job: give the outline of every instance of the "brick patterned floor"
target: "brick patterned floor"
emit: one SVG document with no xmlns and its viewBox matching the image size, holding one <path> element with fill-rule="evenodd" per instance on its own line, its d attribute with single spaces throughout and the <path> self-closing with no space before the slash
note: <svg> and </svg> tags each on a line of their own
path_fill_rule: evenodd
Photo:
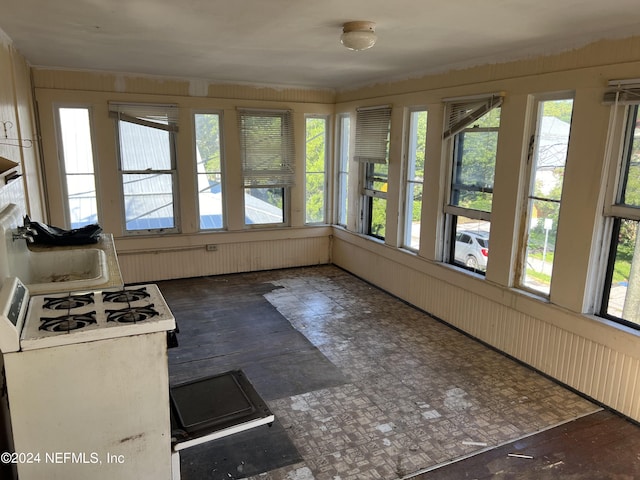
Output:
<svg viewBox="0 0 640 480">
<path fill-rule="evenodd" d="M 303 457 L 305 462 L 251 477 L 257 480 L 352 480 L 397 479 L 509 442 L 599 410 L 597 406 L 540 375 L 433 319 L 424 313 L 335 267 L 323 266 L 251 274 L 253 278 L 281 286 L 264 296 L 350 380 L 348 384 L 270 401 L 270 407 Z"/>
</svg>

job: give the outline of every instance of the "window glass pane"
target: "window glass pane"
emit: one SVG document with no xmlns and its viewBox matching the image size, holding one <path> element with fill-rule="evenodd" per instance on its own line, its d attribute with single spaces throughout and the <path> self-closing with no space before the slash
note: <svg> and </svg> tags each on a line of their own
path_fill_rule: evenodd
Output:
<svg viewBox="0 0 640 480">
<path fill-rule="evenodd" d="M 610 286 L 608 293 L 608 297 L 605 307 L 605 314 L 633 323 L 640 326 L 640 254 L 636 255 L 636 251 L 640 252 L 638 230 L 640 222 L 622 219 L 619 222 L 619 229 L 616 241 L 614 243 L 613 264 L 609 274 L 608 282 Z"/>
<path fill-rule="evenodd" d="M 559 215 L 560 203 L 541 200 L 530 200 L 530 207 L 532 214 L 530 219 L 525 257 L 526 264 L 523 275 L 523 284 L 528 287 L 547 294 L 549 293 L 552 273 L 557 232 L 557 220 Z"/>
<path fill-rule="evenodd" d="M 455 135 L 454 154 L 454 167 L 451 194 L 451 205 L 487 212 L 491 212 L 491 208 L 496 158 L 500 108 L 495 108 L 483 116 L 472 126 Z"/>
<path fill-rule="evenodd" d="M 326 202 L 325 191 L 326 145 L 326 127 L 327 123 L 326 118 L 306 118 L 306 144 L 305 167 L 306 176 L 305 187 L 306 213 L 306 223 L 320 223 L 325 222 L 325 206 Z"/>
<path fill-rule="evenodd" d="M 89 114 L 88 108 L 59 108 L 62 143 L 63 147 L 65 172 L 69 174 L 74 173 L 94 173 L 94 169 Z"/>
<path fill-rule="evenodd" d="M 139 230 L 171 228 L 175 227 L 173 212 L 173 193 L 172 189 L 173 179 L 171 174 L 149 173 L 151 174 L 123 174 L 123 188 L 125 207 L 125 215 L 126 229 L 130 231 Z"/>
<path fill-rule="evenodd" d="M 484 272 L 487 267 L 489 251 L 490 222 L 458 216 L 455 220 L 456 224 L 455 234 L 453 242 L 453 263 L 470 269 L 477 272 Z"/>
<path fill-rule="evenodd" d="M 224 227 L 223 208 L 222 176 L 220 138 L 220 115 L 215 113 L 194 114 L 195 126 L 198 193 L 200 229 L 219 229 Z"/>
<path fill-rule="evenodd" d="M 365 213 L 367 216 L 365 219 L 365 233 L 381 239 L 385 238 L 386 214 L 386 201 L 388 170 L 388 164 L 368 163 L 366 165 L 365 191 L 364 195 L 365 201 Z"/>
<path fill-rule="evenodd" d="M 74 175 L 66 175 L 69 215 L 71 228 L 77 228 L 89 224 L 98 223 L 97 212 L 97 205 L 94 175 Z"/>
<path fill-rule="evenodd" d="M 621 199 L 623 204 L 636 207 L 640 207 L 640 126 L 638 120 L 638 106 L 636 105 L 630 111 L 631 126 L 627 131 L 628 136 L 626 157 L 627 173 L 624 179 L 623 188 L 621 194 Z"/>
<path fill-rule="evenodd" d="M 423 179 L 425 156 L 427 120 L 427 111 L 413 111 L 410 116 L 410 127 L 408 147 L 406 195 L 405 203 L 404 238 L 404 246 L 417 250 L 419 250 Z"/>
<path fill-rule="evenodd" d="M 386 222 L 386 199 L 373 197 L 371 200 L 371 214 L 370 227 L 367 233 L 370 235 L 383 239 L 385 238 Z"/>
<path fill-rule="evenodd" d="M 347 114 L 340 117 L 340 129 L 339 133 L 340 137 L 338 187 L 338 224 L 346 226 L 347 222 L 348 203 L 347 199 L 348 185 L 349 155 L 350 123 L 350 118 Z"/>
<path fill-rule="evenodd" d="M 174 133 L 165 129 L 133 123 L 117 117 L 119 143 L 120 167 L 122 178 L 125 221 L 125 230 L 129 232 L 149 230 L 167 230 L 176 228 L 173 187 L 175 179 L 174 144 Z"/>
<path fill-rule="evenodd" d="M 89 108 L 59 108 L 60 134 L 62 142 L 63 162 L 67 194 L 67 202 L 68 216 L 71 228 L 78 228 L 85 225 L 98 222 L 96 193 L 89 112 Z"/>
<path fill-rule="evenodd" d="M 573 100 L 569 99 L 539 101 L 531 174 L 531 191 L 528 206 L 528 230 L 526 239 L 525 264 L 522 270 L 522 285 L 545 294 L 549 294 L 552 274 L 559 213 L 570 132 Z"/>
<path fill-rule="evenodd" d="M 269 224 L 284 223 L 284 188 L 245 188 L 245 224 Z"/>
<path fill-rule="evenodd" d="M 387 192 L 388 165 L 384 164 L 374 163 L 376 164 L 368 164 L 368 169 L 367 182 L 368 188 L 381 192 Z"/>
<path fill-rule="evenodd" d="M 306 223 L 323 223 L 325 220 L 324 215 L 325 177 L 325 173 L 307 173 L 306 176 L 305 194 L 306 206 Z"/>
<path fill-rule="evenodd" d="M 423 189 L 423 184 L 416 182 L 409 182 L 407 185 L 407 200 L 408 204 L 406 225 L 405 238 L 405 245 L 418 251 L 420 243 L 421 212 Z"/>
<path fill-rule="evenodd" d="M 150 169 L 155 170 L 172 170 L 172 157 L 171 153 L 172 147 L 170 141 L 170 132 L 160 129 L 140 125 L 124 121 L 119 121 L 120 145 L 120 157 L 122 170 L 127 171 L 142 171 Z"/>
</svg>

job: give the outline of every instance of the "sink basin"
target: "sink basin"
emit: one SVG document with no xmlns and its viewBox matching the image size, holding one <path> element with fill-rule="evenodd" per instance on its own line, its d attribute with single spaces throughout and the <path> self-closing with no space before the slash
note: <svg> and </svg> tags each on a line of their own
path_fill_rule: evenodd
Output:
<svg viewBox="0 0 640 480">
<path fill-rule="evenodd" d="M 29 252 L 29 263 L 25 269 L 19 269 L 24 273 L 17 275 L 28 288 L 31 295 L 43 293 L 50 293 L 54 291 L 79 290 L 105 283 L 108 279 L 108 269 L 106 263 L 106 255 L 101 249 L 76 249 L 60 250 L 48 252 Z"/>
<path fill-rule="evenodd" d="M 75 247 L 59 248 L 43 251 L 33 251 L 28 248 L 25 239 L 13 239 L 13 234 L 18 226 L 22 225 L 22 216 L 16 205 L 11 205 L 0 213 L 0 280 L 5 277 L 12 276 L 18 277 L 27 287 L 31 295 L 90 289 L 103 284 L 109 281 L 109 270 L 106 253 L 102 250 L 95 248 L 79 248 Z"/>
</svg>

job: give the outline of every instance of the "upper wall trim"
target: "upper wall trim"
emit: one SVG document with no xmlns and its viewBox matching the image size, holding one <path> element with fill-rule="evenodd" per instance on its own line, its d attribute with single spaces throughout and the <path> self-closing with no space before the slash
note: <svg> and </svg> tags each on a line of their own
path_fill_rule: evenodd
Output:
<svg viewBox="0 0 640 480">
<path fill-rule="evenodd" d="M 131 94 L 149 94 L 173 96 L 185 96 L 211 98 L 290 102 L 305 103 L 320 103 L 335 104 L 335 92 L 328 90 L 317 90 L 298 88 L 225 84 L 210 83 L 204 80 L 168 78 L 111 72 L 81 71 L 39 67 L 32 67 L 34 88 L 61 90 L 94 91 L 101 92 L 115 92 Z"/>
<path fill-rule="evenodd" d="M 373 85 L 347 91 L 336 92 L 336 103 L 348 102 L 366 99 L 380 98 L 392 95 L 408 94 L 422 91 L 443 90 L 470 85 L 477 86 L 485 83 L 553 73 L 572 71 L 589 68 L 640 62 L 640 35 L 624 39 L 606 40 L 595 42 L 581 48 L 553 55 L 539 56 L 522 60 L 479 66 L 433 74 L 420 77 Z"/>
</svg>

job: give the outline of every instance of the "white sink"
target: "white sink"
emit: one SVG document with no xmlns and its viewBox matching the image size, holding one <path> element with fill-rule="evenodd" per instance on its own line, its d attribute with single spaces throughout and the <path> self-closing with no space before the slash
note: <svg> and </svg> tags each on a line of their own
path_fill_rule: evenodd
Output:
<svg viewBox="0 0 640 480">
<path fill-rule="evenodd" d="M 31 295 L 89 289 L 99 286 L 109 281 L 109 269 L 106 255 L 103 250 L 95 248 L 76 248 L 72 247 L 42 251 L 31 251 L 27 246 L 26 239 L 14 239 L 13 234 L 23 221 L 21 213 L 15 205 L 10 205 L 0 213 L 0 282 L 4 277 L 11 276 L 18 277 L 27 287 Z"/>
<path fill-rule="evenodd" d="M 55 291 L 67 291 L 86 289 L 108 282 L 108 270 L 105 252 L 99 249 L 84 249 L 74 248 L 67 250 L 61 250 L 46 252 L 29 252 L 27 269 L 20 269 L 18 276 L 28 288 L 31 295 L 46 293 L 51 293 Z"/>
</svg>

